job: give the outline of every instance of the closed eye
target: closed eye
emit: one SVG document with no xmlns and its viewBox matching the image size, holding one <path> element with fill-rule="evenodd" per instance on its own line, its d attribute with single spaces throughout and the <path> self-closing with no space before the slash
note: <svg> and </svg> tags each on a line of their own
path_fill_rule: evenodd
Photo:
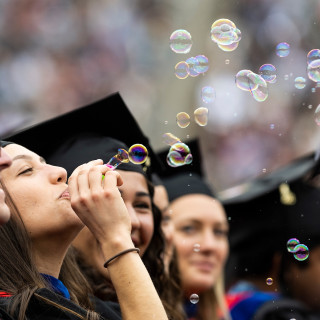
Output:
<svg viewBox="0 0 320 320">
<path fill-rule="evenodd" d="M 18 176 L 21 175 L 22 175 L 29 172 L 33 172 L 33 168 L 31 167 L 29 168 L 28 168 L 19 173 Z"/>
</svg>

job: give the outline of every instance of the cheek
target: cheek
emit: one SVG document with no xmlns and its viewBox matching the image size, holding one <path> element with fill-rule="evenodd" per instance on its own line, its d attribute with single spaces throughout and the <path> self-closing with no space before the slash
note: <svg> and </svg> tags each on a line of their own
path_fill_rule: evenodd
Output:
<svg viewBox="0 0 320 320">
<path fill-rule="evenodd" d="M 141 222 L 141 227 L 143 234 L 143 235 L 145 242 L 150 242 L 154 231 L 154 227 L 153 216 L 152 214 L 142 214 L 139 216 L 140 224 Z"/>
</svg>

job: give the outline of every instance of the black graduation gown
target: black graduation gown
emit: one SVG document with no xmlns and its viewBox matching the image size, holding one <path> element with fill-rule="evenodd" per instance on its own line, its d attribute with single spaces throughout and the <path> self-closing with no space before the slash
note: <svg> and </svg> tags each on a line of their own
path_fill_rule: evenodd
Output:
<svg viewBox="0 0 320 320">
<path fill-rule="evenodd" d="M 44 288 L 36 291 L 37 294 L 58 304 L 62 306 L 63 310 L 53 305 L 47 303 L 41 299 L 34 295 L 31 299 L 26 313 L 28 319 L 33 320 L 77 320 L 81 319 L 81 316 L 86 316 L 86 311 L 82 308 L 70 300 L 67 299 L 62 296 L 51 291 L 48 289 Z M 117 309 L 117 305 L 112 302 L 104 302 L 100 308 L 104 315 L 103 320 L 121 320 L 121 317 Z M 11 298 L 9 297 L 0 297 L 0 315 L 2 310 L 6 310 L 5 309 Z M 4 320 L 14 320 L 18 317 L 6 318 L 4 317 Z"/>
</svg>

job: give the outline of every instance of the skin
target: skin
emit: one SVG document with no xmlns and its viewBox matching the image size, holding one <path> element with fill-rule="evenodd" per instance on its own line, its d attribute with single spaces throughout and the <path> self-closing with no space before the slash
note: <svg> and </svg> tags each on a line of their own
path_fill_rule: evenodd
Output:
<svg viewBox="0 0 320 320">
<path fill-rule="evenodd" d="M 6 223 L 10 218 L 10 211 L 8 207 L 5 202 L 5 196 L 4 192 L 0 186 L 0 225 L 2 225 Z M 9 156 L 4 149 L 0 147 L 0 172 L 4 169 L 10 166 L 12 162 L 11 158 Z"/>
<path fill-rule="evenodd" d="M 116 170 L 120 173 L 123 180 L 123 185 L 119 187 L 119 190 L 125 205 L 129 213 L 131 221 L 131 238 L 134 244 L 134 246 L 140 248 L 140 255 L 142 256 L 149 246 L 153 233 L 154 228 L 151 199 L 145 177 L 139 173 L 130 171 Z M 108 270 L 103 267 L 105 261 L 98 244 L 89 229 L 85 227 L 74 240 L 72 244 L 80 251 L 81 251 L 87 262 L 99 270 L 99 272 L 109 278 Z"/>
<path fill-rule="evenodd" d="M 171 211 L 169 208 L 169 200 L 167 191 L 163 185 L 155 185 L 154 199 L 153 199 L 155 204 L 160 210 L 162 214 L 162 221 L 161 225 L 165 238 L 166 243 L 165 244 L 166 248 L 165 249 L 164 263 L 167 269 L 170 262 L 172 256 L 173 250 L 173 242 L 172 244 L 173 239 L 174 227 L 171 218 Z"/>
<path fill-rule="evenodd" d="M 78 167 L 69 178 L 68 185 L 66 171 L 62 168 L 48 165 L 38 155 L 19 145 L 13 144 L 6 146 L 6 151 L 13 161 L 12 165 L 1 172 L 1 178 L 6 185 L 19 211 L 31 239 L 33 253 L 38 271 L 58 278 L 63 260 L 67 250 L 80 230 L 86 225 L 94 236 L 105 260 L 124 250 L 134 246 L 131 237 L 131 220 L 120 193 L 118 187 L 122 185 L 122 180 L 118 172 L 112 171 L 103 164 L 102 160 L 95 160 Z M 143 318 L 148 319 L 167 319 L 166 314 L 148 273 L 137 252 L 132 252 L 123 255 L 112 262 L 108 267 L 109 274 L 117 293 L 121 309 L 123 319 L 130 320 Z M 140 302 L 148 300 L 148 309 Z M 105 177 L 102 183 L 102 173 Z"/>
<path fill-rule="evenodd" d="M 193 293 L 201 293 L 213 287 L 222 272 L 229 252 L 228 239 L 228 225 L 224 209 L 218 200 L 203 194 L 189 194 L 181 197 L 173 201 L 170 207 L 172 211 L 172 219 L 175 229 L 173 241 L 177 251 L 178 266 L 180 271 L 183 290 L 187 298 Z"/>
<path fill-rule="evenodd" d="M 284 277 L 287 284 L 290 289 L 291 294 L 293 298 L 303 302 L 304 303 L 313 310 L 318 311 L 320 310 L 320 279 L 319 275 L 320 265 L 320 246 L 316 246 L 311 250 L 308 259 L 308 265 L 304 268 L 299 268 L 296 263 L 292 263 L 285 271 Z"/>
</svg>

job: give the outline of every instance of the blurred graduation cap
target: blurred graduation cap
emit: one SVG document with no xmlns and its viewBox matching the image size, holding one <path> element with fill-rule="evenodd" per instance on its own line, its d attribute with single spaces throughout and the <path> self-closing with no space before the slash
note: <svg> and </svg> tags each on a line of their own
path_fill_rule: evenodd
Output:
<svg viewBox="0 0 320 320">
<path fill-rule="evenodd" d="M 143 166 L 130 163 L 122 163 L 119 169 L 126 170 L 151 173 L 150 167 L 159 173 L 165 168 L 156 154 L 152 149 L 148 139 L 144 134 L 128 108 L 119 93 L 114 93 L 105 98 L 43 122 L 22 130 L 14 134 L 4 138 L 4 139 L 21 145 L 37 153 L 46 159 L 50 164 L 64 167 L 70 175 L 75 168 L 80 165 L 89 161 L 101 158 L 106 164 L 111 157 L 117 154 L 119 148 L 127 149 L 134 144 L 142 144 L 148 149 L 148 158 Z"/>
<path fill-rule="evenodd" d="M 190 149 L 192 156 L 192 163 L 177 167 L 172 167 L 167 164 L 167 156 L 169 151 L 169 147 L 158 152 L 159 157 L 162 162 L 165 163 L 166 169 L 161 176 L 163 183 L 167 190 L 170 202 L 181 196 L 189 194 L 205 194 L 214 197 L 214 193 L 212 189 L 208 183 L 203 175 L 203 170 L 202 166 L 201 157 L 200 143 L 198 137 L 187 142 L 186 143 Z"/>
<path fill-rule="evenodd" d="M 262 273 L 271 267 L 273 255 L 277 252 L 282 252 L 291 236 L 302 240 L 320 238 L 319 232 L 320 228 L 320 189 L 311 184 L 319 173 L 319 162 L 317 153 L 313 152 L 291 162 L 268 174 L 263 175 L 251 181 L 223 191 L 218 194 L 218 198 L 222 201 L 228 217 L 230 229 L 230 253 L 227 271 L 239 274 L 244 274 L 244 268 L 249 273 Z M 235 272 L 236 268 L 241 269 Z"/>
</svg>

